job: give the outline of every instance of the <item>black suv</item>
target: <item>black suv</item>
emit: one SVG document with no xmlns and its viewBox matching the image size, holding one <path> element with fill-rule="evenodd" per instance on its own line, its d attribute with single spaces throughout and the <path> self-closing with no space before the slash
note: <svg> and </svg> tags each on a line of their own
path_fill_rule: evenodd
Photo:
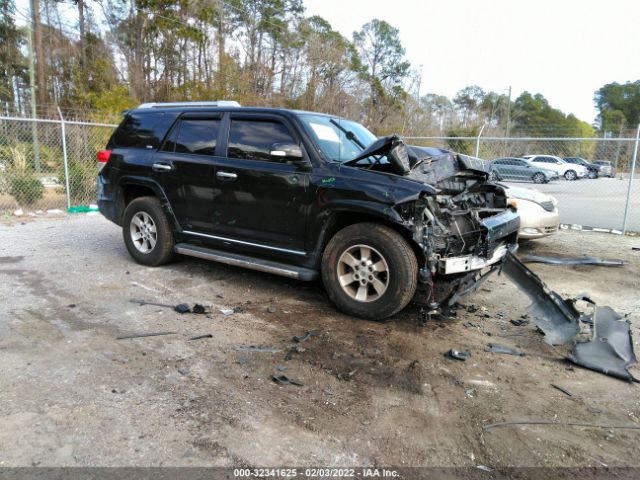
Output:
<svg viewBox="0 0 640 480">
<path fill-rule="evenodd" d="M 519 216 L 511 207 L 504 188 L 488 181 L 488 171 L 484 161 L 438 149 L 407 146 L 396 136 L 378 138 L 358 123 L 325 114 L 282 109 L 244 108 L 227 104 L 149 104 L 128 112 L 103 151 L 99 152 L 98 203 L 102 215 L 122 227 L 127 251 L 141 264 L 155 266 L 168 262 L 177 253 L 273 273 L 302 280 L 312 280 L 321 275 L 330 300 L 344 312 L 369 319 L 383 319 L 403 309 L 415 296 L 433 312 L 453 304 L 460 296 L 474 290 L 499 264 L 507 249 L 516 246 Z"/>
</svg>

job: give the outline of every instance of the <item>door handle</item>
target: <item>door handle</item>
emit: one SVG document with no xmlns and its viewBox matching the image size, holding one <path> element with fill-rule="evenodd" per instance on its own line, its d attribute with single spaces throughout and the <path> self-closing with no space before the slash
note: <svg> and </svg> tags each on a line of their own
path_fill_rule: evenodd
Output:
<svg viewBox="0 0 640 480">
<path fill-rule="evenodd" d="M 165 163 L 157 162 L 152 165 L 152 170 L 160 172 L 161 171 L 169 171 L 173 170 L 173 166 L 167 163 Z"/>
<path fill-rule="evenodd" d="M 220 179 L 230 180 L 234 180 L 237 179 L 237 174 L 235 173 L 223 171 L 219 171 L 216 173 L 216 177 Z"/>
</svg>

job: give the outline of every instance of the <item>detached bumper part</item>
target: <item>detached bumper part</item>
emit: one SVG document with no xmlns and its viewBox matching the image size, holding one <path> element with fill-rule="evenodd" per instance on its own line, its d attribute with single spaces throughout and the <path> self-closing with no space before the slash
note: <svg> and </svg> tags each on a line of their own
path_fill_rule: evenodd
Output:
<svg viewBox="0 0 640 480">
<path fill-rule="evenodd" d="M 539 328 L 544 332 L 547 343 L 560 346 L 573 340 L 573 349 L 568 359 L 577 365 L 625 380 L 635 380 L 627 368 L 637 362 L 633 347 L 629 322 L 609 307 L 599 307 L 594 305 L 593 313 L 589 315 L 582 314 L 574 307 L 575 299 L 564 299 L 541 281 L 539 277 L 518 260 L 511 252 L 507 252 L 501 270 L 533 301 L 527 310 Z M 575 338 L 581 329 L 581 324 L 591 325 L 592 337 L 588 342 L 580 342 Z"/>
<path fill-rule="evenodd" d="M 447 275 L 450 274 L 466 272 L 482 269 L 497 263 L 507 254 L 507 245 L 500 245 L 494 252 L 491 258 L 488 259 L 473 255 L 469 255 L 443 258 L 439 262 L 438 267 L 439 273 Z"/>
</svg>

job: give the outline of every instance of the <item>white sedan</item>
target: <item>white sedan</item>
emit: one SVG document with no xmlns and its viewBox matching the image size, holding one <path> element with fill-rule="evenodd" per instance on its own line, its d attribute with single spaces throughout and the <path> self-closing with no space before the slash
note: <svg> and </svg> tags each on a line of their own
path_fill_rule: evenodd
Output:
<svg viewBox="0 0 640 480">
<path fill-rule="evenodd" d="M 559 176 L 563 176 L 567 180 L 575 180 L 586 177 L 588 172 L 587 168 L 581 165 L 572 164 L 564 161 L 562 158 L 550 155 L 527 155 L 522 157 L 524 159 L 532 165 L 537 167 L 555 171 Z"/>
<path fill-rule="evenodd" d="M 559 214 L 557 204 L 557 200 L 551 196 L 532 189 L 509 186 L 508 191 L 511 205 L 515 206 L 520 216 L 521 222 L 519 233 L 519 238 L 527 240 L 540 238 L 557 233 L 559 226 Z"/>
</svg>

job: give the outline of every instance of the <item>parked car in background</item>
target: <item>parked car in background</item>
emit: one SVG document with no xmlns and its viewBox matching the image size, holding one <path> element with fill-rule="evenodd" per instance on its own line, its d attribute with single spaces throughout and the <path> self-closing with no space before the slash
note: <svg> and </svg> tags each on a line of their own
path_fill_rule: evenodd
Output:
<svg viewBox="0 0 640 480">
<path fill-rule="evenodd" d="M 587 170 L 584 166 L 568 163 L 559 157 L 550 155 L 526 155 L 521 158 L 526 160 L 531 164 L 538 167 L 555 171 L 561 176 L 570 181 L 579 179 L 587 176 Z"/>
<path fill-rule="evenodd" d="M 504 179 L 511 180 L 533 181 L 535 183 L 548 183 L 549 181 L 558 179 L 559 177 L 557 172 L 536 166 L 532 165 L 523 159 L 514 157 L 497 158 L 491 162 L 491 177 L 493 181 L 499 181 Z"/>
<path fill-rule="evenodd" d="M 616 172 L 610 161 L 598 160 L 597 160 L 593 162 L 594 164 L 599 166 L 600 168 L 599 175 L 601 176 L 605 176 L 611 178 L 615 177 Z"/>
<path fill-rule="evenodd" d="M 517 208 L 521 220 L 519 234 L 519 239 L 529 240 L 548 236 L 557 233 L 559 226 L 559 219 L 558 202 L 554 197 L 532 189 L 509 186 L 508 190 L 511 205 Z"/>
<path fill-rule="evenodd" d="M 587 170 L 587 178 L 594 179 L 598 178 L 601 167 L 600 165 L 593 164 L 584 159 L 580 157 L 564 157 L 563 160 L 568 163 L 584 166 Z"/>
</svg>

